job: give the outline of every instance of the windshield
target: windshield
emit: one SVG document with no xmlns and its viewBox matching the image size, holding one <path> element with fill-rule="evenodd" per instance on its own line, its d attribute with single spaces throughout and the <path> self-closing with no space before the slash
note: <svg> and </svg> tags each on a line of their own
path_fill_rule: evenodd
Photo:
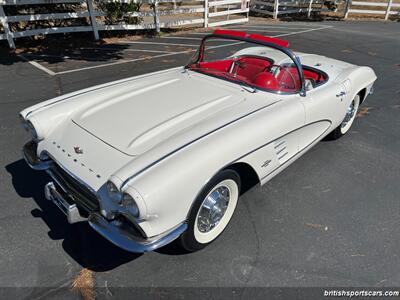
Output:
<svg viewBox="0 0 400 300">
<path fill-rule="evenodd" d="M 227 80 L 258 89 L 279 93 L 296 93 L 300 91 L 302 86 L 301 81 L 297 67 L 291 57 L 277 47 L 276 48 L 257 43 L 235 39 L 224 38 L 217 36 L 210 36 L 205 39 L 196 54 L 186 67 L 190 70 Z"/>
</svg>

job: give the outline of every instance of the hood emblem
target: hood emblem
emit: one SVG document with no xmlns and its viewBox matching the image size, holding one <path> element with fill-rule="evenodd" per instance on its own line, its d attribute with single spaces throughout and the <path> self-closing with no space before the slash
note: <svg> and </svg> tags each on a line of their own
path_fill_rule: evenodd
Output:
<svg viewBox="0 0 400 300">
<path fill-rule="evenodd" d="M 75 146 L 74 149 L 75 153 L 78 154 L 83 154 L 83 148 L 82 150 L 79 146 Z"/>
</svg>

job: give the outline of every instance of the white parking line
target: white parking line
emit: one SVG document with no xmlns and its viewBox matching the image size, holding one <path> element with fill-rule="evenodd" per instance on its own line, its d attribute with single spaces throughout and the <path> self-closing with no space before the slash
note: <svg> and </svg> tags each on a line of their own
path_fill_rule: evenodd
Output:
<svg viewBox="0 0 400 300">
<path fill-rule="evenodd" d="M 52 76 L 76 72 L 98 68 L 116 65 L 133 62 L 144 60 L 170 56 L 192 52 L 196 51 L 198 49 L 191 49 L 182 51 L 165 53 L 163 54 L 142 58 L 127 60 L 122 60 L 110 63 L 103 64 L 94 66 L 80 68 L 58 72 L 54 72 L 46 68 L 34 61 L 30 61 L 30 60 L 20 55 L 20 57 L 27 61 L 32 65 Z M 273 37 L 280 37 L 294 35 L 314 31 L 323 30 L 334 26 L 322 26 L 317 28 L 312 28 L 299 31 L 284 33 L 270 36 Z M 124 43 L 135 44 L 144 44 L 167 45 L 183 46 L 192 47 L 198 47 L 198 45 L 180 44 L 153 42 L 126 41 L 127 42 L 120 42 L 120 44 Z M 214 46 L 209 47 L 208 49 L 212 49 L 221 48 L 244 43 L 245 42 L 234 42 L 236 43 L 231 43 Z M 190 33 L 193 34 L 203 34 L 201 33 Z"/>
<path fill-rule="evenodd" d="M 273 24 L 266 24 L 252 25 L 242 24 L 227 26 L 230 27 L 240 27 L 259 28 L 264 28 L 266 27 L 275 28 L 302 29 L 301 27 L 310 28 L 317 28 L 314 26 L 326 26 L 324 25 L 307 24 L 301 23 L 303 24 L 289 23 L 284 23 L 278 24 L 280 23 L 275 23 Z"/>
<path fill-rule="evenodd" d="M 25 61 L 26 61 L 33 66 L 43 71 L 49 75 L 53 76 L 57 74 L 56 73 L 45 67 L 35 61 L 30 60 L 23 55 L 20 54 L 19 57 Z"/>
<path fill-rule="evenodd" d="M 96 50 L 105 51 L 109 50 L 114 51 L 118 51 L 125 52 L 123 51 L 132 52 L 142 52 L 159 53 L 174 53 L 173 51 L 157 50 L 139 49 L 125 48 L 127 49 L 116 48 L 110 47 L 104 48 L 86 47 L 80 48 L 82 50 Z"/>
<path fill-rule="evenodd" d="M 190 40 L 202 40 L 202 38 L 192 37 L 188 37 L 184 36 L 186 37 L 176 36 L 164 36 L 159 38 L 166 39 L 180 39 L 187 40 L 185 39 Z M 213 39 L 213 41 L 227 41 L 224 39 Z"/>
<path fill-rule="evenodd" d="M 115 62 L 104 64 L 92 66 L 76 69 L 68 70 L 55 73 L 55 75 L 66 74 L 80 71 L 93 69 L 100 68 L 107 66 L 117 65 L 127 63 L 145 60 L 149 60 L 155 58 L 174 55 L 181 53 L 189 52 L 195 50 L 185 50 L 187 51 L 177 52 L 167 53 L 158 55 L 141 58 L 134 59 L 128 60 L 120 60 Z"/>
<path fill-rule="evenodd" d="M 309 29 L 296 32 L 290 33 L 286 33 L 273 36 L 274 37 L 280 37 L 287 36 L 291 35 L 304 33 L 309 32 L 320 30 L 327 29 L 327 28 L 331 28 L 334 26 L 324 26 L 322 27 Z"/>
<path fill-rule="evenodd" d="M 289 31 L 279 30 L 269 30 L 268 28 L 264 29 L 256 29 L 250 28 L 246 29 L 248 28 L 244 29 L 248 32 L 261 32 L 270 33 L 268 32 L 277 33 L 286 33 Z M 231 30 L 241 30 L 241 28 L 228 28 Z"/>
<path fill-rule="evenodd" d="M 310 29 L 310 27 L 289 27 L 271 26 L 265 25 L 267 26 L 234 26 L 226 27 L 226 29 L 234 29 L 232 30 L 239 29 L 249 29 L 253 30 L 254 27 L 257 30 L 265 30 L 269 31 L 270 28 L 274 29 L 289 30 L 294 30 L 292 29 L 301 30 Z"/>
<path fill-rule="evenodd" d="M 181 46 L 194 47 L 198 47 L 198 45 L 192 44 L 188 44 L 170 43 L 153 42 L 149 42 L 131 41 L 124 41 L 122 42 L 118 42 L 118 44 L 144 44 L 161 45 Z"/>
<path fill-rule="evenodd" d="M 171 36 L 170 36 L 164 36 L 159 38 L 168 39 L 181 39 L 196 40 L 202 40 L 202 38 L 188 37 Z"/>
</svg>

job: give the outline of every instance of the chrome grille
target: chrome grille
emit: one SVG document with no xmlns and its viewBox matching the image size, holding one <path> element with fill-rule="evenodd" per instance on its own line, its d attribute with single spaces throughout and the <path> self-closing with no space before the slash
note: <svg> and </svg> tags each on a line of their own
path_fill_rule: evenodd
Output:
<svg viewBox="0 0 400 300">
<path fill-rule="evenodd" d="M 76 203 L 79 208 L 83 209 L 87 212 L 93 212 L 99 210 L 99 202 L 95 194 L 80 182 L 74 178 L 61 167 L 55 163 L 54 163 L 49 170 L 50 174 L 56 182 L 72 199 Z"/>
</svg>

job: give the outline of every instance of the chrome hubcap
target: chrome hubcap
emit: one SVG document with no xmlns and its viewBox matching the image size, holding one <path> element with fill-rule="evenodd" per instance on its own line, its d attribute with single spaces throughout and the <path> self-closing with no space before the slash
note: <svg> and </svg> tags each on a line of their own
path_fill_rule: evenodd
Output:
<svg viewBox="0 0 400 300">
<path fill-rule="evenodd" d="M 219 186 L 210 193 L 203 202 L 202 206 L 200 208 L 197 221 L 197 226 L 199 231 L 203 233 L 209 232 L 218 224 L 224 215 L 227 209 L 230 198 L 230 191 L 228 187 L 224 186 Z"/>
<path fill-rule="evenodd" d="M 345 117 L 341 125 L 342 128 L 346 126 L 352 119 L 355 113 L 356 109 L 355 105 L 354 100 L 353 100 L 350 105 L 347 109 L 347 112 Z"/>
</svg>

